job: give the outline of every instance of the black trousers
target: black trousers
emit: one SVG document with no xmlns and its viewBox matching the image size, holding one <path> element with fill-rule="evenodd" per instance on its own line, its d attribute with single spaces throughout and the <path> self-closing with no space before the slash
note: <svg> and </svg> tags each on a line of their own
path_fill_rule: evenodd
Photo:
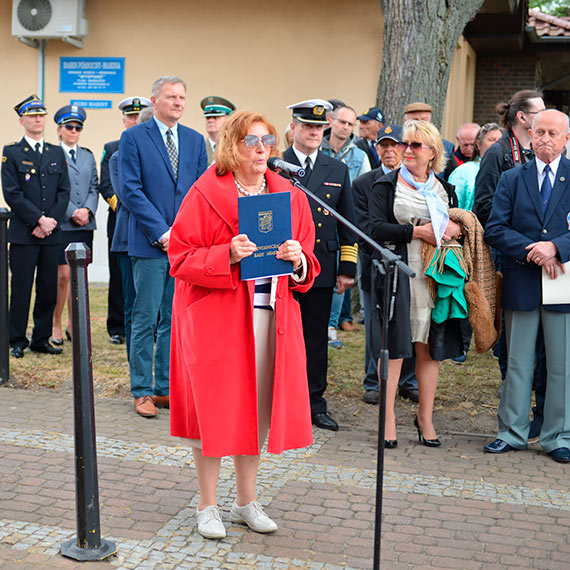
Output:
<svg viewBox="0 0 570 570">
<path fill-rule="evenodd" d="M 125 335 L 124 316 L 124 305 L 122 287 L 122 276 L 118 260 L 118 254 L 110 251 L 116 222 L 116 212 L 109 210 L 107 226 L 108 248 L 109 284 L 108 295 L 107 329 L 109 336 L 116 335 Z"/>
<path fill-rule="evenodd" d="M 11 291 L 9 315 L 10 321 L 10 346 L 25 348 L 29 345 L 26 334 L 32 290 L 35 273 L 36 279 L 36 293 L 33 311 L 33 317 L 34 325 L 31 343 L 33 345 L 47 341 L 51 335 L 53 314 L 57 299 L 58 265 L 57 261 L 58 245 L 26 245 L 10 244 Z"/>
<path fill-rule="evenodd" d="M 328 325 L 333 292 L 333 287 L 314 287 L 307 292 L 295 295 L 300 304 L 306 353 L 311 412 L 312 415 L 327 412 L 327 404 L 323 395 L 327 387 L 328 341 Z"/>
</svg>

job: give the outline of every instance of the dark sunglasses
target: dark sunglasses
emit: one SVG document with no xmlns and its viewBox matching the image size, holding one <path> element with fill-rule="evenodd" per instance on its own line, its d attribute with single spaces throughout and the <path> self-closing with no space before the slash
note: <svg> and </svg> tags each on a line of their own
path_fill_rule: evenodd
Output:
<svg viewBox="0 0 570 570">
<path fill-rule="evenodd" d="M 260 140 L 258 136 L 254 135 L 246 135 L 243 140 L 246 148 L 251 149 L 257 148 L 259 144 Z M 264 147 L 268 147 L 272 148 L 276 146 L 276 139 L 275 135 L 268 134 L 261 137 L 261 141 Z"/>
<path fill-rule="evenodd" d="M 427 146 L 420 142 L 415 141 L 413 142 L 408 143 L 406 142 L 402 142 L 398 143 L 398 146 L 405 151 L 405 150 L 409 148 L 413 151 L 418 151 L 422 148 L 430 148 Z"/>
<path fill-rule="evenodd" d="M 83 130 L 83 126 L 81 125 L 76 125 L 66 124 L 64 125 L 63 125 L 66 130 L 70 131 L 75 130 L 79 132 L 80 132 Z"/>
</svg>

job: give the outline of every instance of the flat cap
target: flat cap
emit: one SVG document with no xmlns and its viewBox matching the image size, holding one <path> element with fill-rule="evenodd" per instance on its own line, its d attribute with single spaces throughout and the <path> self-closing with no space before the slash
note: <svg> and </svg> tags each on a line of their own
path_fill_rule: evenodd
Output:
<svg viewBox="0 0 570 570">
<path fill-rule="evenodd" d="M 422 102 L 412 102 L 406 106 L 404 110 L 404 114 L 412 112 L 419 112 L 423 111 L 432 112 L 433 110 L 432 106 L 426 103 Z"/>
</svg>

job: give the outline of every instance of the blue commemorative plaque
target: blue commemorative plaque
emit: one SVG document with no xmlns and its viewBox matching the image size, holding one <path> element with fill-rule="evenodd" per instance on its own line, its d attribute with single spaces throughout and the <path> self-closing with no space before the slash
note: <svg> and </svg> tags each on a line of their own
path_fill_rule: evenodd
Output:
<svg viewBox="0 0 570 570">
<path fill-rule="evenodd" d="M 125 57 L 116 58 L 60 57 L 60 92 L 124 93 Z"/>
</svg>

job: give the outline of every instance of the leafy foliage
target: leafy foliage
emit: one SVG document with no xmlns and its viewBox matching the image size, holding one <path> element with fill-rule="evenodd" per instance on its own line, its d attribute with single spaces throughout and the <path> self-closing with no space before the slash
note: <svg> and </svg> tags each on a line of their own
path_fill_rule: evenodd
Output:
<svg viewBox="0 0 570 570">
<path fill-rule="evenodd" d="M 567 0 L 529 0 L 529 7 L 532 9 L 538 9 L 543 13 L 559 17 L 570 17 L 570 5 Z"/>
</svg>

